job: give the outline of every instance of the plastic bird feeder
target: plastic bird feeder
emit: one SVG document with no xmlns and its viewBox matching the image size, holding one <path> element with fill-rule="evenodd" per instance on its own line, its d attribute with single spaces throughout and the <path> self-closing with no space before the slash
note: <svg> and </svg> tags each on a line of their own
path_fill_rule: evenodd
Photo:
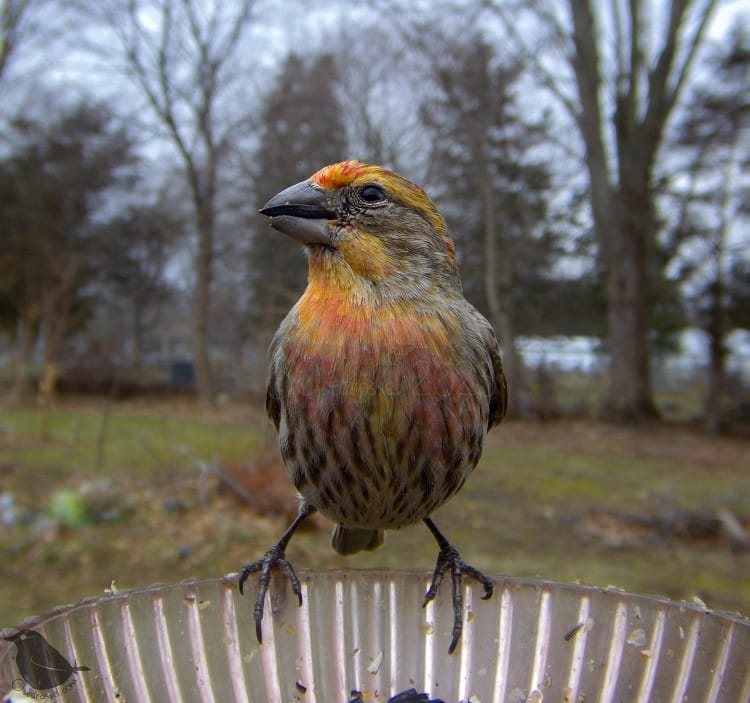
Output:
<svg viewBox="0 0 750 703">
<path fill-rule="evenodd" d="M 442 588 L 434 604 L 421 608 L 429 574 L 409 571 L 300 571 L 304 601 L 301 608 L 285 582 L 274 580 L 263 624 L 263 646 L 256 641 L 253 618 L 254 580 L 245 596 L 238 594 L 236 576 L 153 587 L 110 595 L 62 608 L 20 627 L 36 631 L 73 666 L 87 666 L 46 691 L 34 689 L 22 676 L 19 646 L 0 639 L 0 691 L 4 700 L 54 699 L 75 702 L 158 702 L 331 703 L 427 700 L 404 692 L 413 689 L 443 703 L 658 702 L 747 703 L 750 699 L 750 621 L 736 615 L 712 613 L 696 605 L 628 594 L 622 591 L 528 579 L 497 577 L 495 594 L 489 602 L 480 600 L 481 589 L 470 583 L 465 586 L 466 624 L 456 653 L 448 655 L 452 618 L 449 588 Z"/>
</svg>

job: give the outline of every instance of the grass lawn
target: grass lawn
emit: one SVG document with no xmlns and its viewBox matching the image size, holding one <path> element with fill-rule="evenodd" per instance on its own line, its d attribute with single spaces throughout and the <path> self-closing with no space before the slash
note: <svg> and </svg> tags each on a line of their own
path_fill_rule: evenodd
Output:
<svg viewBox="0 0 750 703">
<path fill-rule="evenodd" d="M 0 493 L 12 497 L 14 509 L 0 535 L 0 627 L 16 625 L 25 617 L 102 592 L 113 582 L 121 589 L 231 572 L 261 555 L 280 535 L 296 508 L 294 493 L 279 462 L 271 429 L 259 410 L 235 406 L 206 411 L 190 403 L 124 403 L 109 407 L 102 402 L 62 404 L 46 417 L 47 438 L 40 438 L 40 415 L 36 408 L 0 411 Z M 486 572 L 584 582 L 683 599 L 698 597 L 714 609 L 738 610 L 750 615 L 750 552 L 733 549 L 716 516 L 729 514 L 750 528 L 750 441 L 730 438 L 714 439 L 686 426 L 652 426 L 636 429 L 579 421 L 509 422 L 492 432 L 480 465 L 459 495 L 435 514 L 435 520 L 468 561 Z M 328 548 L 329 524 L 317 517 L 310 528 L 294 537 L 287 555 L 297 567 L 432 567 L 437 552 L 433 541 L 422 525 L 389 534 L 384 550 L 343 558 Z"/>
</svg>

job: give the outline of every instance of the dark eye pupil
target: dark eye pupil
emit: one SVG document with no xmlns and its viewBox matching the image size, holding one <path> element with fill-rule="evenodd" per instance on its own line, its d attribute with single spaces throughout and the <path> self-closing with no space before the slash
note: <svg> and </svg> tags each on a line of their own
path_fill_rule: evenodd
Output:
<svg viewBox="0 0 750 703">
<path fill-rule="evenodd" d="M 372 185 L 368 185 L 361 188 L 360 195 L 362 199 L 368 202 L 376 202 L 381 200 L 385 197 L 384 193 L 380 187 Z"/>
</svg>

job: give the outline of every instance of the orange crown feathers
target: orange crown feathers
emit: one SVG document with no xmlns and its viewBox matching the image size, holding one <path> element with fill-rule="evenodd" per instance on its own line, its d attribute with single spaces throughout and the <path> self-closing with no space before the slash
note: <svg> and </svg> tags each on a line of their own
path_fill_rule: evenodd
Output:
<svg viewBox="0 0 750 703">
<path fill-rule="evenodd" d="M 324 167 L 311 176 L 311 180 L 323 188 L 334 189 L 346 186 L 350 184 L 358 177 L 373 169 L 373 167 L 354 160 L 350 160 L 329 165 Z"/>
<path fill-rule="evenodd" d="M 422 188 L 395 173 L 380 166 L 362 163 L 358 161 L 350 160 L 329 165 L 324 167 L 311 176 L 311 180 L 319 186 L 330 189 L 335 189 L 355 184 L 359 182 L 372 181 L 380 183 L 406 202 L 412 202 L 416 200 L 430 201 L 428 196 Z"/>
</svg>

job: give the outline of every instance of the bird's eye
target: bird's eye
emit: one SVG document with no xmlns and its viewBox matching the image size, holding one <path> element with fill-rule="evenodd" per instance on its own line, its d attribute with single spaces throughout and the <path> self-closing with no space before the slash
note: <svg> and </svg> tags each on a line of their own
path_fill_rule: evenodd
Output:
<svg viewBox="0 0 750 703">
<path fill-rule="evenodd" d="M 378 185 L 369 184 L 362 187 L 359 192 L 360 197 L 365 201 L 369 203 L 375 203 L 384 200 L 386 196 L 384 190 Z"/>
</svg>

